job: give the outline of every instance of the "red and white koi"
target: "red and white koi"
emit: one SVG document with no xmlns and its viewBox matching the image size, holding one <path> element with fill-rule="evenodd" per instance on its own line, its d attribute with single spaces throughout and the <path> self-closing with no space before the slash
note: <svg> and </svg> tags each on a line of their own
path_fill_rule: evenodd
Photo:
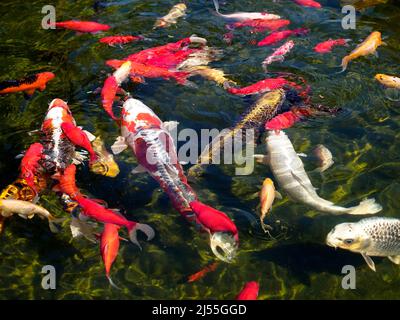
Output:
<svg viewBox="0 0 400 320">
<path fill-rule="evenodd" d="M 265 72 L 267 72 L 267 66 L 274 62 L 278 62 L 276 61 L 282 62 L 284 59 L 286 54 L 288 54 L 294 46 L 294 43 L 291 39 L 284 44 L 280 47 L 278 48 L 269 56 L 262 62 L 262 66 Z"/>
</svg>

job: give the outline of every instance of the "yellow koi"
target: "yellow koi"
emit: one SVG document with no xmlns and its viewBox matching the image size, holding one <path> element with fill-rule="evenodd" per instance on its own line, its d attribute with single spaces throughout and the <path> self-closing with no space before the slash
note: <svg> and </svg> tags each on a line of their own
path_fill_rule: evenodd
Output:
<svg viewBox="0 0 400 320">
<path fill-rule="evenodd" d="M 387 87 L 391 88 L 400 89 L 400 78 L 398 77 L 382 74 L 377 74 L 375 77 L 376 80 Z"/>
</svg>

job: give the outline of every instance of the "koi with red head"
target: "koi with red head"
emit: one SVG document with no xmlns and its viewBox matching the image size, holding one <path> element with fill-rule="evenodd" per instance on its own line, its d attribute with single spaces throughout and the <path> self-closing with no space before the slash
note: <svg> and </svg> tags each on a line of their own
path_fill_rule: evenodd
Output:
<svg viewBox="0 0 400 320">
<path fill-rule="evenodd" d="M 329 39 L 329 40 L 322 42 L 318 44 L 314 47 L 314 51 L 318 53 L 322 53 L 322 54 L 331 52 L 334 46 L 343 46 L 347 45 L 349 41 L 352 41 L 349 39 Z"/>
</svg>

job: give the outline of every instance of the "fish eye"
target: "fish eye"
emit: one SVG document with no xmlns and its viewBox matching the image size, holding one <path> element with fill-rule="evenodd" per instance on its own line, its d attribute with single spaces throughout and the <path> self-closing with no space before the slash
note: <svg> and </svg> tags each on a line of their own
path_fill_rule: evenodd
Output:
<svg viewBox="0 0 400 320">
<path fill-rule="evenodd" d="M 345 239 L 343 242 L 346 244 L 352 244 L 354 240 L 352 239 Z"/>
</svg>

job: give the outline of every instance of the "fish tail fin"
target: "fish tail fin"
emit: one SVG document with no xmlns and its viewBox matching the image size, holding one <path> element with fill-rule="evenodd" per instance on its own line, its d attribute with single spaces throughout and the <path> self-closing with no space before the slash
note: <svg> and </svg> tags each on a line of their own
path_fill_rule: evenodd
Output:
<svg viewBox="0 0 400 320">
<path fill-rule="evenodd" d="M 137 230 L 139 230 L 143 232 L 147 237 L 147 241 L 149 241 L 153 239 L 155 235 L 155 230 L 154 232 L 153 228 L 146 224 L 137 223 L 135 222 L 131 222 L 131 223 L 128 227 L 129 238 L 131 242 L 135 244 L 142 250 L 142 248 L 137 239 Z"/>
<path fill-rule="evenodd" d="M 60 232 L 61 228 L 60 224 L 66 220 L 65 218 L 55 218 L 53 219 L 49 219 L 49 226 L 50 230 L 52 233 L 56 233 Z"/>
<path fill-rule="evenodd" d="M 350 208 L 348 214 L 355 215 L 361 215 L 374 214 L 382 210 L 382 206 L 377 203 L 376 203 L 374 198 L 370 199 L 365 199 L 357 206 Z"/>
<path fill-rule="evenodd" d="M 190 76 L 190 74 L 186 72 L 181 72 L 177 71 L 179 72 L 174 72 L 174 78 L 179 84 L 194 88 L 197 88 L 197 85 L 194 83 L 186 79 Z"/>
<path fill-rule="evenodd" d="M 342 60 L 341 67 L 342 65 L 342 71 L 340 73 L 345 71 L 347 68 L 348 64 L 350 60 L 349 56 L 345 56 Z"/>
<path fill-rule="evenodd" d="M 107 274 L 107 278 L 111 286 L 115 288 L 116 289 L 121 290 L 121 288 L 116 285 L 113 281 L 111 277 L 108 275 Z"/>
</svg>

